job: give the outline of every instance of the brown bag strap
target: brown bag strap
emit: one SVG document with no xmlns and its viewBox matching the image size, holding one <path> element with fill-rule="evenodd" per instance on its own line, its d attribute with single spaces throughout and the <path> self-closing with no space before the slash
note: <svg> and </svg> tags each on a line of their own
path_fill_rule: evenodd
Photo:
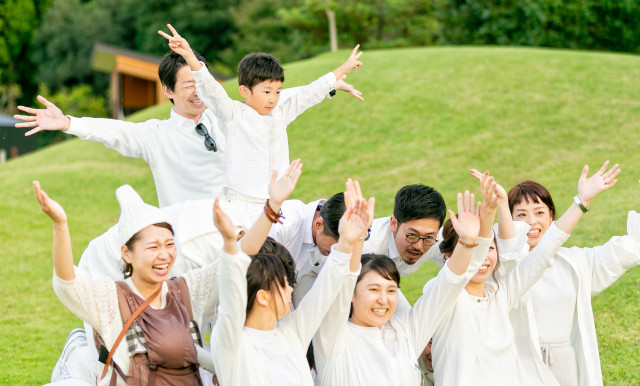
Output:
<svg viewBox="0 0 640 386">
<path fill-rule="evenodd" d="M 128 330 L 135 320 L 144 310 L 160 293 L 162 289 L 162 285 L 160 288 L 145 301 L 131 316 L 125 324 L 123 328 L 111 349 L 108 354 L 101 378 L 99 379 L 101 380 L 104 378 L 108 370 L 108 367 L 111 362 L 113 354 Z"/>
</svg>

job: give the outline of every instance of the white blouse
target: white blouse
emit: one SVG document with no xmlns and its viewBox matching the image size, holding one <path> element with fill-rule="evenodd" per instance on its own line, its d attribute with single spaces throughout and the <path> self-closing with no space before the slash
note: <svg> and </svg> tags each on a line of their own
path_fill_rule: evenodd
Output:
<svg viewBox="0 0 640 386">
<path fill-rule="evenodd" d="M 446 264 L 436 277 L 425 284 L 422 295 L 413 308 L 406 312 L 396 312 L 390 320 L 382 328 L 358 326 L 347 321 L 357 277 L 350 276 L 345 282 L 338 298 L 325 318 L 314 339 L 314 347 L 315 359 L 318 370 L 318 384 L 329 386 L 369 386 L 374 385 L 397 386 L 416 386 L 421 384 L 422 378 L 417 361 L 438 326 L 454 304 L 455 300 L 470 279 L 475 274 L 486 257 L 491 239 L 478 238 L 478 245 L 474 250 L 466 273 L 460 276 L 453 274 Z"/>
<path fill-rule="evenodd" d="M 487 281 L 485 285 L 485 297 L 481 298 L 473 296 L 464 291 L 459 293 L 457 302 L 433 336 L 432 353 L 435 381 L 435 385 L 543 385 L 546 380 L 541 379 L 538 374 L 528 371 L 518 356 L 515 334 L 510 319 L 510 311 L 534 283 L 538 280 L 549 265 L 556 252 L 569 236 L 552 224 L 536 248 L 514 268 L 494 283 Z"/>
<path fill-rule="evenodd" d="M 244 326 L 246 318 L 247 292 L 246 272 L 252 260 L 242 252 L 235 255 L 223 254 L 219 266 L 220 300 L 218 318 L 211 334 L 212 359 L 221 385 L 278 385 L 296 381 L 298 385 L 313 386 L 313 382 L 306 358 L 307 349 L 314 334 L 337 295 L 349 273 L 349 262 L 352 255 L 336 251 L 335 246 L 312 288 L 294 311 L 289 315 L 279 321 L 272 332 L 267 332 L 273 340 L 266 348 L 259 345 L 265 339 L 255 339 L 255 331 L 250 331 Z M 296 378 L 284 381 L 280 378 L 274 379 L 270 377 L 290 373 L 293 367 L 299 372 Z M 274 344 L 279 346 L 281 361 L 273 361 L 264 355 L 271 355 Z"/>
</svg>

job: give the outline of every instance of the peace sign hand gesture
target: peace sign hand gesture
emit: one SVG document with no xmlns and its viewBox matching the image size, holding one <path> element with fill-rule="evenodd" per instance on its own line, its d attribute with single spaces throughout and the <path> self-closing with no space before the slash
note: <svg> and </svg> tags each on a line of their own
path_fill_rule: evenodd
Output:
<svg viewBox="0 0 640 386">
<path fill-rule="evenodd" d="M 186 59 L 189 54 L 194 55 L 186 39 L 180 36 L 179 34 L 171 24 L 167 24 L 168 28 L 173 35 L 171 36 L 164 32 L 160 30 L 157 33 L 164 37 L 168 40 L 168 45 L 171 50 L 182 56 Z"/>
</svg>

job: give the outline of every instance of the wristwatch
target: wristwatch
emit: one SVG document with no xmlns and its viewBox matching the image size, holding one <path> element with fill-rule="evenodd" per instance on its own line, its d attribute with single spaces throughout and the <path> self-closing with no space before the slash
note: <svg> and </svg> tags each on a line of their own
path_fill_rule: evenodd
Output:
<svg viewBox="0 0 640 386">
<path fill-rule="evenodd" d="M 585 213 L 589 210 L 589 206 L 585 207 L 582 202 L 579 196 L 577 195 L 575 196 L 574 197 L 574 201 L 583 213 Z"/>
</svg>

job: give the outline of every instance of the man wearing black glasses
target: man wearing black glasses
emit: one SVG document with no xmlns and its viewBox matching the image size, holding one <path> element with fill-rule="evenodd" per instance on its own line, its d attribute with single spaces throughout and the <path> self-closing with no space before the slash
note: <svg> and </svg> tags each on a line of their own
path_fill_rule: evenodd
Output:
<svg viewBox="0 0 640 386">
<path fill-rule="evenodd" d="M 438 234 L 446 215 L 446 205 L 442 195 L 433 188 L 420 184 L 405 186 L 398 191 L 395 197 L 393 216 L 374 219 L 371 229 L 371 236 L 364 244 L 363 253 L 373 253 L 387 255 L 393 260 L 401 276 L 405 276 L 414 272 L 426 261 L 438 259 L 441 255 L 437 247 L 432 248 L 438 241 Z M 399 296 L 398 305 L 399 310 L 410 306 L 404 297 Z"/>
</svg>

